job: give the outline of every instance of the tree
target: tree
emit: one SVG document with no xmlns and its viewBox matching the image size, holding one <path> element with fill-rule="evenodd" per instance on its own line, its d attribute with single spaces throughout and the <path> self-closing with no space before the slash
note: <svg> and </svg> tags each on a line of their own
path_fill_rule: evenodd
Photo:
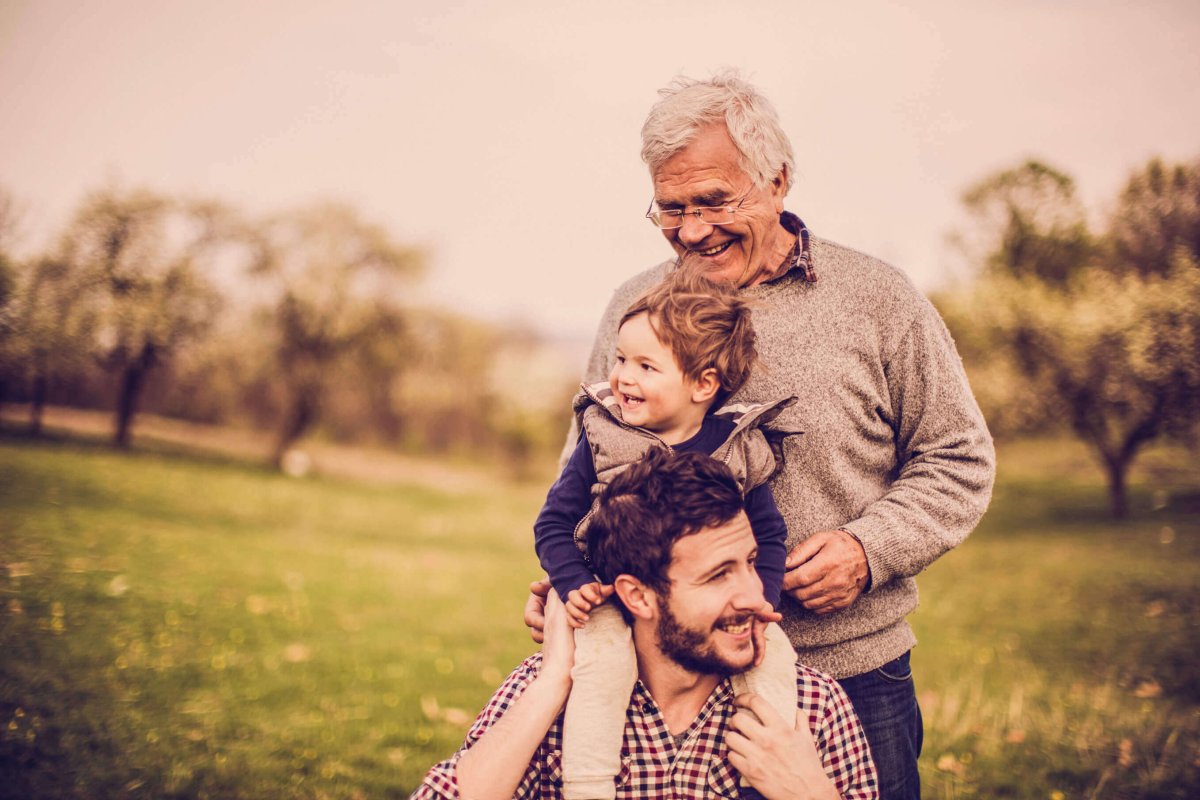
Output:
<svg viewBox="0 0 1200 800">
<path fill-rule="evenodd" d="M 13 335 L 8 347 L 9 354 L 22 364 L 30 385 L 29 393 L 30 407 L 29 432 L 35 436 L 41 433 L 44 410 L 51 385 L 56 377 L 79 368 L 87 357 L 91 335 L 95 324 L 95 305 L 88 302 L 89 288 L 63 259 L 44 257 L 32 262 L 21 271 L 11 304 L 11 323 Z"/>
<path fill-rule="evenodd" d="M 106 189 L 88 194 L 61 240 L 61 260 L 75 276 L 74 284 L 96 315 L 91 348 L 100 365 L 118 376 L 114 443 L 128 448 L 140 394 L 150 371 L 165 362 L 179 346 L 204 332 L 220 304 L 220 297 L 205 277 L 204 268 L 221 252 L 229 212 L 214 203 L 184 203 L 147 191 Z"/>
<path fill-rule="evenodd" d="M 1091 256 L 1094 246 L 1093 238 L 1088 230 L 1085 211 L 1076 196 L 1074 182 L 1069 176 L 1039 161 L 1029 160 L 1018 167 L 996 173 L 969 188 L 961 198 L 972 220 L 975 237 L 969 241 L 962 233 L 956 239 L 970 259 L 986 273 L 1032 278 L 1060 285 Z"/>
<path fill-rule="evenodd" d="M 1140 275 L 1164 274 L 1173 262 L 1175 252 L 1181 247 L 1185 253 L 1200 254 L 1200 159 L 1184 164 L 1166 165 L 1159 159 L 1153 159 L 1141 170 L 1132 175 L 1120 196 L 1110 224 L 1114 266 L 1133 269 Z"/>
<path fill-rule="evenodd" d="M 13 345 L 16 333 L 15 310 L 15 298 L 17 286 L 17 266 L 11 255 L 11 243 L 17 220 L 15 202 L 8 192 L 0 188 L 0 402 L 4 401 L 6 383 L 13 369 Z"/>
<path fill-rule="evenodd" d="M 1051 406 L 1098 455 L 1107 476 L 1112 512 L 1120 518 L 1128 512 L 1126 485 L 1129 468 L 1143 446 L 1161 435 L 1190 441 L 1200 420 L 1200 254 L 1180 231 L 1178 203 L 1151 202 L 1148 197 L 1161 197 L 1149 176 L 1175 173 L 1153 162 L 1145 171 L 1134 174 L 1121 197 L 1124 213 L 1116 216 L 1107 235 L 1096 240 L 1076 225 L 1028 226 L 1028 210 L 1015 203 L 1009 220 L 1014 229 L 1002 231 L 980 277 L 969 290 L 944 297 L 949 324 L 963 333 L 964 355 L 1006 361 L 1023 382 L 1011 388 L 1009 403 L 1020 404 L 1030 397 L 1053 400 Z M 1015 242 L 1028 241 L 1031 229 L 1039 246 L 1033 250 L 1010 247 Z M 1136 233 L 1123 224 L 1130 217 L 1144 223 Z M 980 186 L 1005 187 L 1008 183 L 991 179 Z M 984 193 L 976 197 L 989 204 L 995 201 Z M 1025 253 L 1021 260 L 1011 258 L 1013 252 Z M 1020 268 L 996 268 L 1021 262 Z"/>
<path fill-rule="evenodd" d="M 383 228 L 364 222 L 354 210 L 343 205 L 324 204 L 282 215 L 264 223 L 255 235 L 258 255 L 253 272 L 263 280 L 268 300 L 262 312 L 270 327 L 277 382 L 282 389 L 282 414 L 272 458 L 278 467 L 291 446 L 319 420 L 326 390 L 349 361 L 356 358 L 377 362 L 381 356 L 379 342 L 401 342 L 404 317 L 404 280 L 420 273 L 424 259 L 420 251 L 395 244 Z M 378 380 L 390 380 L 390 376 L 378 375 Z"/>
</svg>

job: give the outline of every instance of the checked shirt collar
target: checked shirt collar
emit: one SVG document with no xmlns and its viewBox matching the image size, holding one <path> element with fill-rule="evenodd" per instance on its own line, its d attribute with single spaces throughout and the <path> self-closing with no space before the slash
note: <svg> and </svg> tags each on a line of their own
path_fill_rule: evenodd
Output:
<svg viewBox="0 0 1200 800">
<path fill-rule="evenodd" d="M 780 279 L 795 270 L 804 282 L 813 283 L 817 281 L 818 277 L 814 267 L 811 252 L 809 230 L 803 221 L 793 213 L 784 210 L 780 218 L 780 224 L 793 235 L 797 238 L 792 249 L 782 262 L 774 277 L 765 282 L 769 283 Z"/>
</svg>

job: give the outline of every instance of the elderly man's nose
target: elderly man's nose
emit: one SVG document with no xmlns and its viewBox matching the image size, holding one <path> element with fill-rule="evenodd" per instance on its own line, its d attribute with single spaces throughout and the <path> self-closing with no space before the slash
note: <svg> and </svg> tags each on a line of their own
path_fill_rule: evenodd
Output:
<svg viewBox="0 0 1200 800">
<path fill-rule="evenodd" d="M 686 244 L 698 242 L 704 239 L 712 230 L 713 226 L 702 221 L 696 213 L 687 213 L 681 219 L 682 224 L 678 231 L 678 236 L 680 240 Z"/>
</svg>

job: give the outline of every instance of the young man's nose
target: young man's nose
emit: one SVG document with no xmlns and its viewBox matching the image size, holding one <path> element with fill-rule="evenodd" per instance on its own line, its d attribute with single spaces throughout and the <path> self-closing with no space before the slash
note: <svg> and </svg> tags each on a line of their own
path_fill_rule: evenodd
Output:
<svg viewBox="0 0 1200 800">
<path fill-rule="evenodd" d="M 756 571 L 752 567 L 738 576 L 733 601 L 734 606 L 741 609 L 757 610 L 762 607 L 765 600 L 763 593 L 761 580 Z"/>
</svg>

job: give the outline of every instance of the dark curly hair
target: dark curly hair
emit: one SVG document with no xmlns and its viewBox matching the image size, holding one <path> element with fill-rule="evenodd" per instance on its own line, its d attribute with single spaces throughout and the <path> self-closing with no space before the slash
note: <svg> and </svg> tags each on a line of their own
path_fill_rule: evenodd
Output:
<svg viewBox="0 0 1200 800">
<path fill-rule="evenodd" d="M 679 538 L 725 524 L 745 508 L 739 486 L 727 466 L 707 455 L 695 452 L 676 453 L 656 447 L 644 460 L 634 463 L 613 479 L 601 494 L 587 531 L 588 551 L 599 578 L 609 584 L 620 574 L 631 575 L 664 596 L 669 595 L 670 583 L 667 574 L 672 558 L 672 546 Z"/>
</svg>

